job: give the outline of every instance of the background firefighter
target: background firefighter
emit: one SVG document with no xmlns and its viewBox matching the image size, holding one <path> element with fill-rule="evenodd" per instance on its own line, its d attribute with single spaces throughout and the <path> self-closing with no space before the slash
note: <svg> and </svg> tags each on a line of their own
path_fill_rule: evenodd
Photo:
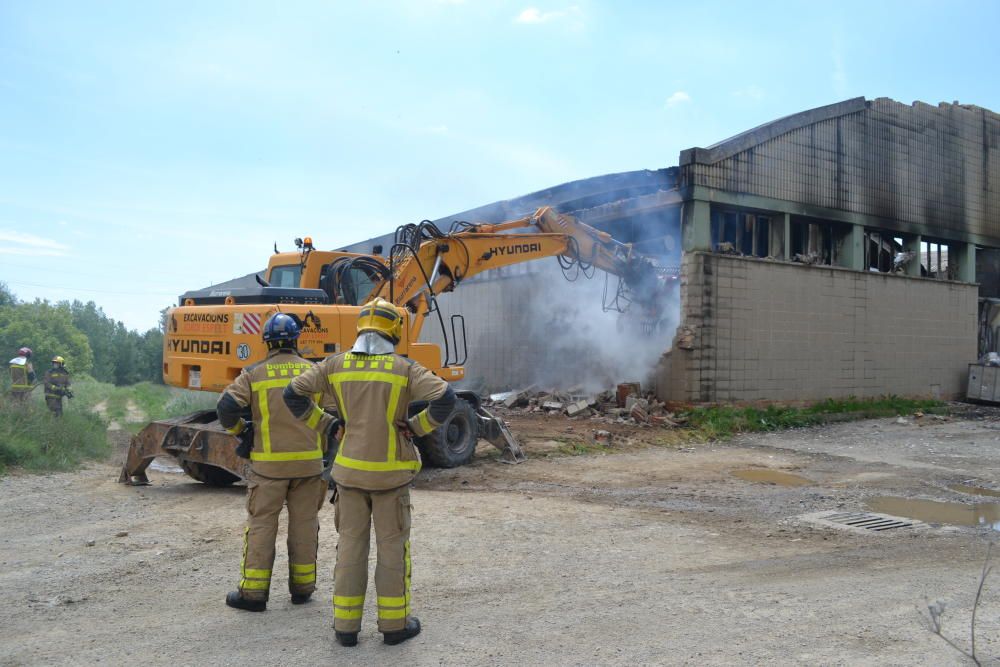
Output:
<svg viewBox="0 0 1000 667">
<path fill-rule="evenodd" d="M 421 365 L 394 352 L 402 334 L 402 314 L 389 302 L 378 298 L 361 309 L 357 329 L 359 335 L 351 352 L 335 354 L 295 379 L 284 392 L 285 402 L 299 419 L 313 421 L 317 408 L 311 397 L 318 393 L 332 398 L 346 427 L 333 463 L 333 479 L 337 485 L 335 496 L 335 523 L 339 536 L 334 589 L 334 627 L 337 641 L 345 646 L 356 646 L 366 592 L 371 526 L 374 522 L 377 545 L 377 563 L 375 573 L 379 630 L 387 644 L 397 644 L 420 633 L 420 620 L 410 615 L 410 589 L 411 567 L 409 534 L 411 507 L 409 485 L 421 466 L 419 455 L 409 435 L 430 433 L 451 414 L 455 399 L 452 388 Z M 415 400 L 429 401 L 429 406 L 407 421 L 408 405 Z"/>
<path fill-rule="evenodd" d="M 324 501 L 327 482 L 321 477 L 327 438 L 319 434 L 337 426 L 336 418 L 317 408 L 306 424 L 292 416 L 282 400 L 282 391 L 291 381 L 313 367 L 312 363 L 298 356 L 296 346 L 300 331 L 299 324 L 290 316 L 278 312 L 265 323 L 262 336 L 269 349 L 267 359 L 245 369 L 220 397 L 217 408 L 220 423 L 231 433 L 240 436 L 244 446 L 252 444 L 248 451 L 253 475 L 248 479 L 247 514 L 238 590 L 227 594 L 226 605 L 250 611 L 264 611 L 269 596 L 279 516 L 283 506 L 288 505 L 288 529 L 289 588 L 293 604 L 307 603 L 315 589 L 319 522 L 317 514 Z M 253 421 L 249 424 L 242 416 L 249 407 Z"/>
<path fill-rule="evenodd" d="M 31 348 L 23 347 L 18 350 L 18 356 L 10 360 L 9 365 L 12 398 L 18 401 L 25 401 L 35 385 L 36 376 L 30 360 L 32 353 Z"/>
<path fill-rule="evenodd" d="M 73 394 L 70 388 L 69 372 L 65 367 L 65 361 L 63 357 L 57 356 L 52 359 L 52 366 L 46 373 L 44 377 L 44 393 L 47 406 L 52 413 L 57 416 L 62 416 L 63 410 L 62 397 L 72 398 Z"/>
</svg>

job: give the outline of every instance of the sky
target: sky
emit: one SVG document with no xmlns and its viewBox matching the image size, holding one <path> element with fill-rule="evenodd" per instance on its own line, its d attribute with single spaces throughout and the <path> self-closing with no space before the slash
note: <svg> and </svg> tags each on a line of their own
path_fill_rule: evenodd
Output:
<svg viewBox="0 0 1000 667">
<path fill-rule="evenodd" d="M 60 2 L 0 0 L 0 279 L 22 299 L 93 300 L 113 318 L 141 331 L 156 325 L 160 309 L 175 302 L 177 294 L 262 269 L 274 245 L 291 251 L 294 237 L 311 235 L 318 248 L 334 248 L 394 230 L 399 224 L 440 217 L 580 178 L 615 172 L 676 165 L 681 149 L 708 145 L 783 115 L 859 96 L 934 103 L 954 100 L 999 110 L 1000 2 L 696 2 L 417 0 L 354 2 Z"/>
</svg>

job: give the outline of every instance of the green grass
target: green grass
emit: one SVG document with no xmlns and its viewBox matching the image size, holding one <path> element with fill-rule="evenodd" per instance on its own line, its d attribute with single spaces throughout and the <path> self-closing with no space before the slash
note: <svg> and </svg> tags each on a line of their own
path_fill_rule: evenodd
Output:
<svg viewBox="0 0 1000 667">
<path fill-rule="evenodd" d="M 0 381 L 0 474 L 13 467 L 40 472 L 73 469 L 85 460 L 106 458 L 111 450 L 107 436 L 107 428 L 112 420 L 134 434 L 150 421 L 178 416 L 200 410 L 214 408 L 219 395 L 208 392 L 198 392 L 144 382 L 131 386 L 119 387 L 84 376 L 73 377 L 73 399 L 64 399 L 64 415 L 61 420 L 54 418 L 46 408 L 40 387 L 35 389 L 26 405 L 12 403 L 4 385 Z M 130 416 L 129 404 L 134 407 Z"/>
<path fill-rule="evenodd" d="M 762 407 L 740 407 L 720 406 L 696 408 L 682 414 L 688 427 L 701 438 L 708 440 L 724 439 L 740 433 L 771 431 L 790 428 L 811 426 L 828 422 L 838 417 L 861 419 L 911 414 L 920 411 L 927 413 L 943 412 L 946 406 L 940 401 L 921 399 L 907 399 L 894 396 L 886 396 L 873 399 L 859 399 L 852 397 L 844 399 L 829 399 L 804 407 L 773 405 Z"/>
<path fill-rule="evenodd" d="M 73 383 L 76 405 L 86 410 L 94 410 L 96 406 L 103 404 L 107 419 L 115 421 L 134 434 L 150 421 L 179 416 L 196 411 L 214 408 L 219 396 L 215 393 L 193 391 L 145 382 L 123 387 L 98 382 L 90 378 L 81 378 Z M 138 419 L 139 415 L 128 413 L 130 404 L 141 413 L 144 418 Z"/>
<path fill-rule="evenodd" d="M 70 470 L 86 459 L 100 459 L 108 456 L 110 452 L 105 423 L 96 415 L 79 411 L 66 411 L 61 419 L 52 416 L 42 401 L 32 400 L 25 404 L 14 404 L 5 396 L 0 402 L 0 474 L 10 467 L 17 467 L 38 472 Z"/>
<path fill-rule="evenodd" d="M 598 442 L 594 442 L 572 441 L 573 442 L 566 442 L 558 447 L 557 452 L 562 455 L 571 456 L 575 456 L 609 452 L 611 449 L 608 445 Z"/>
</svg>

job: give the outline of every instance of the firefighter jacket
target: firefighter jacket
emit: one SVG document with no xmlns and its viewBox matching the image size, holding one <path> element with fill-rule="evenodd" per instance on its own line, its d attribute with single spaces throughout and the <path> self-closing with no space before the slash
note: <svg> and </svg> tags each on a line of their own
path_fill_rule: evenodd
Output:
<svg viewBox="0 0 1000 667">
<path fill-rule="evenodd" d="M 308 398 L 318 393 L 333 400 L 340 418 L 344 423 L 344 434 L 333 462 L 333 479 L 338 485 L 365 490 L 377 491 L 397 488 L 408 484 L 420 469 L 421 461 L 416 447 L 398 426 L 405 423 L 414 434 L 420 436 L 428 434 L 447 419 L 454 407 L 454 393 L 446 382 L 418 363 L 397 354 L 372 355 L 349 352 L 333 355 L 293 380 L 285 391 L 285 400 L 292 412 L 301 419 L 313 421 L 317 406 Z M 428 407 L 407 420 L 408 406 L 413 401 L 430 401 Z"/>
<path fill-rule="evenodd" d="M 16 393 L 21 393 L 30 391 L 36 378 L 31 362 L 25 357 L 20 356 L 10 360 L 9 365 L 11 385 L 11 390 Z"/>
<path fill-rule="evenodd" d="M 271 350 L 265 360 L 247 367 L 223 393 L 216 407 L 221 425 L 234 435 L 239 435 L 245 426 L 241 416 L 248 406 L 251 410 L 254 429 L 252 449 L 250 455 L 252 471 L 266 477 L 283 479 L 311 477 L 322 474 L 325 438 L 321 435 L 334 418 L 319 409 L 308 422 L 300 421 L 290 413 L 282 398 L 282 392 L 291 381 L 312 368 L 315 364 L 300 357 L 293 350 Z"/>
<path fill-rule="evenodd" d="M 49 369 L 44 376 L 44 388 L 45 398 L 61 398 L 68 395 L 70 386 L 69 372 L 64 367 L 55 367 Z"/>
</svg>

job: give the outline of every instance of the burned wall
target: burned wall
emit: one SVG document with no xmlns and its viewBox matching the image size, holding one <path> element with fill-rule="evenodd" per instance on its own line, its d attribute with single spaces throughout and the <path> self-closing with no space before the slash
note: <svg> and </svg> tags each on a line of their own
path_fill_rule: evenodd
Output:
<svg viewBox="0 0 1000 667">
<path fill-rule="evenodd" d="M 834 397 L 894 395 L 951 398 L 963 395 L 967 364 L 976 357 L 977 285 L 854 271 L 837 267 L 815 267 L 696 252 L 685 255 L 681 291 L 682 319 L 674 347 L 660 377 L 659 392 L 663 399 L 688 402 L 716 402 L 768 400 L 805 401 Z"/>
<path fill-rule="evenodd" d="M 819 207 L 881 218 L 880 226 L 930 237 L 1000 246 L 1000 114 L 972 105 L 944 104 L 933 106 L 918 102 L 908 106 L 884 97 L 869 101 L 858 98 L 779 119 L 707 148 L 692 148 L 681 153 L 680 187 L 701 187 L 792 202 L 798 207 Z"/>
</svg>

